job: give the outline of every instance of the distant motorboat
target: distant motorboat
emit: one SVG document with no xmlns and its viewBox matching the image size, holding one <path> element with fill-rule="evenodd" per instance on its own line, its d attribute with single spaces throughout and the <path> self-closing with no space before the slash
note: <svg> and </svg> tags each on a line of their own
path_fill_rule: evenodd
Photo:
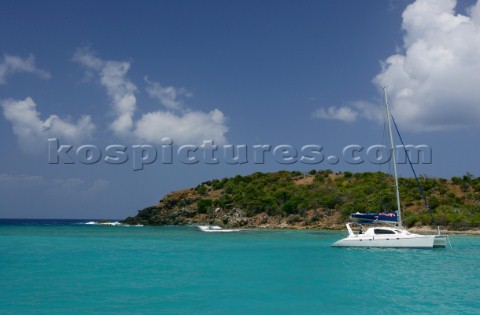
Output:
<svg viewBox="0 0 480 315">
<path fill-rule="evenodd" d="M 242 229 L 223 229 L 222 227 L 213 225 L 201 225 L 197 227 L 204 232 L 218 232 L 222 233 L 235 232 L 239 232 L 244 230 Z"/>
</svg>

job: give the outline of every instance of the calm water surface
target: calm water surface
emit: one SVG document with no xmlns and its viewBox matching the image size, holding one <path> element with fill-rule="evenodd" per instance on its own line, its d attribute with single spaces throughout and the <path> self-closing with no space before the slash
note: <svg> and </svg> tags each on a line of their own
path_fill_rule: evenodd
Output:
<svg viewBox="0 0 480 315">
<path fill-rule="evenodd" d="M 480 236 L 454 236 L 450 238 L 453 248 L 428 250 L 374 249 L 352 249 L 330 248 L 331 244 L 345 233 L 322 231 L 248 231 L 236 233 L 204 233 L 193 227 L 138 227 L 85 225 L 78 220 L 37 221 L 33 220 L 0 220 L 0 314 L 130 313 L 177 314 L 369 314 L 385 313 L 478 314 L 480 309 Z"/>
</svg>

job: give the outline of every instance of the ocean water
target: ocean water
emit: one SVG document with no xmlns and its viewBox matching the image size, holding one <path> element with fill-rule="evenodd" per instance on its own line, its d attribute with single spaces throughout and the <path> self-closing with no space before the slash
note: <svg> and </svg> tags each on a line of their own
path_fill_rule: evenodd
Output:
<svg viewBox="0 0 480 315">
<path fill-rule="evenodd" d="M 97 313 L 124 314 L 388 314 L 480 314 L 480 236 L 454 236 L 450 238 L 453 248 L 428 250 L 376 249 L 345 249 L 329 247 L 345 233 L 326 231 L 274 231 L 252 230 L 233 233 L 206 233 L 195 227 L 139 227 L 86 225 L 87 221 L 71 220 L 0 220 L 0 314 L 93 314 Z"/>
</svg>

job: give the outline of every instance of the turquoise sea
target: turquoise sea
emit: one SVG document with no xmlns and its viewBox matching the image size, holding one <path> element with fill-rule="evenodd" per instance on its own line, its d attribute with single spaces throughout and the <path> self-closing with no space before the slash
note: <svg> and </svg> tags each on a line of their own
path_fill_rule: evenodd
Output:
<svg viewBox="0 0 480 315">
<path fill-rule="evenodd" d="M 351 249 L 331 248 L 330 244 L 345 234 L 340 232 L 322 231 L 274 231 L 252 230 L 235 233 L 205 233 L 194 227 L 139 227 L 86 225 L 78 220 L 0 220 L 0 314 L 93 314 L 97 313 L 124 314 L 373 314 L 480 314 L 480 236 L 452 236 L 450 240 L 453 248 L 428 250 L 374 249 Z"/>
</svg>

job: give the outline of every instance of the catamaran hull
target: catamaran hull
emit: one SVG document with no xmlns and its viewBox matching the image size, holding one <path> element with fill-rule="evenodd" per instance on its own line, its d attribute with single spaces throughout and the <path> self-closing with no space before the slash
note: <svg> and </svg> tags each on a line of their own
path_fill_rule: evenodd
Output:
<svg viewBox="0 0 480 315">
<path fill-rule="evenodd" d="M 446 248 L 447 238 L 447 236 L 445 235 L 435 235 L 434 243 L 433 247 L 438 248 Z"/>
<path fill-rule="evenodd" d="M 392 237 L 388 238 L 376 237 L 370 237 L 366 238 L 360 237 L 348 237 L 338 241 L 331 245 L 334 247 L 353 247 L 376 248 L 433 248 L 435 241 L 435 234 L 430 236 L 420 236 L 404 238 L 400 238 Z"/>
</svg>

